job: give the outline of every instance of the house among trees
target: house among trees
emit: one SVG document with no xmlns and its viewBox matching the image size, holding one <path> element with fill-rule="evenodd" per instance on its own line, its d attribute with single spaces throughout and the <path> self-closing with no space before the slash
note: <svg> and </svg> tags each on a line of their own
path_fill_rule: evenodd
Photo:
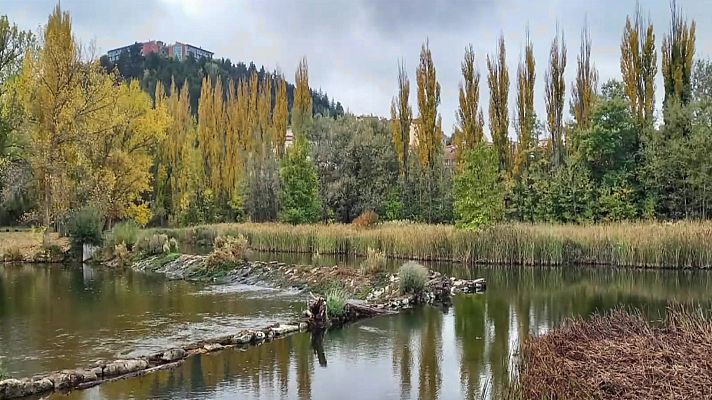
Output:
<svg viewBox="0 0 712 400">
<path fill-rule="evenodd" d="M 125 46 L 110 50 L 106 53 L 111 63 L 116 63 L 119 59 L 122 53 L 126 53 L 130 54 L 132 49 L 136 52 L 145 57 L 149 54 L 155 53 L 167 57 L 174 58 L 181 61 L 192 55 L 197 60 L 203 58 L 208 59 L 212 59 L 214 53 L 210 51 L 189 44 L 178 42 L 171 44 L 167 44 L 161 41 L 152 40 L 145 42 L 135 42 L 134 44 Z"/>
</svg>

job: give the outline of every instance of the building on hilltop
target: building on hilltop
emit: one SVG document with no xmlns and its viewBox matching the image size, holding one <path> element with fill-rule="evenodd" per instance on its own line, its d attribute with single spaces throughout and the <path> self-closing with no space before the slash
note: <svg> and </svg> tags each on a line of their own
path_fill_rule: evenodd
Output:
<svg viewBox="0 0 712 400">
<path fill-rule="evenodd" d="M 140 54 L 145 57 L 150 54 L 155 53 L 165 57 L 173 57 L 180 61 L 184 60 L 189 56 L 199 59 L 201 58 L 212 59 L 214 53 L 210 51 L 189 44 L 178 42 L 171 44 L 167 44 L 161 41 L 152 40 L 145 42 L 135 42 L 134 44 L 125 46 L 110 50 L 107 53 L 109 60 L 114 63 L 118 61 L 122 53 L 129 53 L 134 46 L 140 47 Z"/>
</svg>

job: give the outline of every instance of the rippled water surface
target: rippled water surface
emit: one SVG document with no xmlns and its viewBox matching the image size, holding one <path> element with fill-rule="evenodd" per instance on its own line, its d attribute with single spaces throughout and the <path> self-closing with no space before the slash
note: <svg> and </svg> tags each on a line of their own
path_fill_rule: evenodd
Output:
<svg viewBox="0 0 712 400">
<path fill-rule="evenodd" d="M 234 349 L 192 358 L 179 368 L 134 379 L 124 380 L 69 394 L 70 399 L 400 399 L 454 399 L 487 397 L 496 398 L 501 387 L 512 375 L 513 358 L 519 342 L 528 333 L 543 333 L 560 323 L 564 318 L 606 310 L 619 305 L 634 305 L 642 308 L 650 319 L 660 319 L 669 300 L 709 304 L 712 274 L 700 272 L 559 268 L 555 269 L 528 269 L 493 267 L 468 268 L 445 264 L 433 266 L 446 273 L 462 277 L 485 277 L 488 281 L 488 293 L 456 297 L 451 308 L 422 307 L 396 315 L 366 320 L 326 334 L 322 339 L 301 333 L 244 351 Z M 243 286 L 215 286 L 168 281 L 156 276 L 83 267 L 0 266 L 0 355 L 7 371 L 20 377 L 38 372 L 84 365 L 95 360 L 162 349 L 177 341 L 191 341 L 248 326 L 260 326 L 293 316 L 302 306 L 305 295 Z M 315 259 L 285 260 L 328 265 L 344 260 Z"/>
</svg>

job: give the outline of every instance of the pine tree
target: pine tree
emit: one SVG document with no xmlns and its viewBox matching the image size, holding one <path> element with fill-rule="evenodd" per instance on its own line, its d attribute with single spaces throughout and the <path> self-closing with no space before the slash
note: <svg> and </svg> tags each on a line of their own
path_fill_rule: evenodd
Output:
<svg viewBox="0 0 712 400">
<path fill-rule="evenodd" d="M 399 63 L 398 84 L 398 94 L 393 99 L 391 105 L 391 127 L 392 139 L 400 165 L 401 173 L 407 177 L 408 173 L 408 157 L 410 149 L 410 130 L 412 114 L 412 110 L 409 103 L 410 83 L 406 72 L 404 63 Z"/>
<path fill-rule="evenodd" d="M 420 62 L 416 72 L 417 88 L 418 118 L 415 122 L 416 126 L 416 136 L 418 144 L 419 157 L 421 164 L 425 167 L 432 168 L 436 159 L 436 155 L 442 151 L 442 122 L 437 110 L 440 100 L 440 85 L 437 80 L 436 71 L 433 62 L 428 40 L 422 46 L 420 56 Z"/>
<path fill-rule="evenodd" d="M 548 70 L 546 71 L 545 78 L 546 107 L 547 113 L 547 123 L 551 138 L 552 159 L 554 167 L 558 167 L 563 163 L 564 155 L 564 138 L 563 115 L 565 96 L 566 91 L 565 86 L 564 75 L 566 64 L 566 46 L 563 34 L 560 41 L 558 31 L 551 45 L 549 64 Z"/>
<path fill-rule="evenodd" d="M 655 49 L 655 37 L 652 23 L 648 22 L 646 28 L 640 14 L 640 9 L 637 10 L 633 21 L 627 16 L 621 44 L 621 58 L 620 63 L 623 80 L 631 111 L 636 117 L 639 124 L 647 127 L 652 126 L 653 120 L 655 85 L 655 76 L 657 72 L 657 57 Z"/>
<path fill-rule="evenodd" d="M 456 115 L 458 124 L 454 138 L 456 149 L 456 160 L 458 164 L 461 164 L 465 152 L 474 148 L 484 137 L 484 119 L 482 111 L 479 105 L 479 87 L 480 75 L 475 66 L 475 56 L 473 47 L 471 44 L 466 48 L 464 59 L 461 65 L 463 80 L 460 84 L 459 91 L 459 108 Z"/>
<path fill-rule="evenodd" d="M 577 66 L 576 79 L 573 84 L 572 91 L 571 109 L 577 129 L 586 129 L 590 128 L 593 103 L 597 88 L 598 77 L 598 73 L 591 61 L 591 40 L 587 26 L 582 29 L 581 36 L 580 51 L 577 60 Z"/>
<path fill-rule="evenodd" d="M 497 53 L 496 57 L 487 56 L 488 76 L 488 84 L 490 92 L 489 107 L 489 118 L 490 130 L 495 148 L 498 154 L 499 166 L 499 171 L 509 171 L 510 148 L 508 135 L 509 123 L 508 104 L 509 82 L 509 75 L 506 63 L 506 51 L 504 38 L 502 34 L 499 39 Z"/>
<path fill-rule="evenodd" d="M 517 114 L 516 127 L 518 138 L 516 157 L 514 165 L 514 175 L 518 176 L 523 172 L 528 170 L 531 150 L 537 145 L 534 131 L 535 129 L 536 117 L 534 107 L 534 88 L 536 77 L 533 47 L 528 31 L 527 30 L 524 60 L 520 62 L 517 72 Z"/>
</svg>

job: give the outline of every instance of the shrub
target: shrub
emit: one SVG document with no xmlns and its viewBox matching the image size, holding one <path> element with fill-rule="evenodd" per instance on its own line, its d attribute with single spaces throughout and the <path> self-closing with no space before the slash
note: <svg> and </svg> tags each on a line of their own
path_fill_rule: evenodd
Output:
<svg viewBox="0 0 712 400">
<path fill-rule="evenodd" d="M 386 265 L 386 259 L 385 254 L 381 251 L 369 247 L 367 250 L 367 256 L 361 265 L 363 273 L 376 273 L 380 272 L 384 270 Z"/>
<path fill-rule="evenodd" d="M 213 249 L 206 259 L 206 266 L 213 268 L 228 265 L 234 265 L 246 260 L 248 249 L 248 241 L 244 236 L 238 235 L 237 237 L 231 236 L 217 236 L 214 241 Z"/>
<path fill-rule="evenodd" d="M 201 247 L 207 247 L 214 243 L 215 239 L 219 236 L 217 231 L 214 227 L 199 226 L 194 228 L 192 234 L 192 238 L 195 244 Z"/>
<path fill-rule="evenodd" d="M 24 257 L 24 256 L 20 248 L 16 246 L 14 246 L 7 248 L 7 249 L 3 255 L 3 259 L 6 261 L 23 261 Z"/>
<path fill-rule="evenodd" d="M 377 213 L 371 210 L 367 210 L 362 212 L 359 216 L 352 221 L 352 225 L 353 224 L 360 227 L 369 227 L 375 225 L 378 221 L 379 217 Z"/>
<path fill-rule="evenodd" d="M 119 266 L 123 266 L 127 264 L 130 258 L 130 254 L 125 243 L 121 242 L 114 247 L 113 255 L 118 262 Z"/>
<path fill-rule="evenodd" d="M 139 227 L 137 223 L 132 220 L 128 220 L 117 224 L 113 228 L 111 232 L 111 241 L 114 245 L 118 245 L 122 243 L 130 250 L 134 247 L 138 240 L 139 234 Z"/>
<path fill-rule="evenodd" d="M 418 294 L 422 292 L 428 279 L 428 270 L 423 265 L 410 261 L 402 265 L 399 271 L 400 291 L 405 294 L 406 293 Z"/>
<path fill-rule="evenodd" d="M 336 317 L 340 317 L 344 315 L 346 310 L 345 308 L 347 303 L 348 297 L 348 293 L 344 289 L 335 287 L 328 290 L 326 294 L 326 298 L 327 312 L 332 316 Z"/>
<path fill-rule="evenodd" d="M 138 241 L 135 248 L 143 255 L 160 255 L 178 251 L 178 246 L 176 241 L 174 238 L 170 238 L 165 234 L 153 234 L 153 235 L 145 237 Z"/>
<path fill-rule="evenodd" d="M 104 223 L 104 218 L 100 211 L 93 207 L 84 207 L 72 213 L 69 218 L 67 226 L 67 230 L 75 246 L 80 246 L 85 243 L 96 245 L 101 244 L 102 238 L 102 230 Z"/>
</svg>

